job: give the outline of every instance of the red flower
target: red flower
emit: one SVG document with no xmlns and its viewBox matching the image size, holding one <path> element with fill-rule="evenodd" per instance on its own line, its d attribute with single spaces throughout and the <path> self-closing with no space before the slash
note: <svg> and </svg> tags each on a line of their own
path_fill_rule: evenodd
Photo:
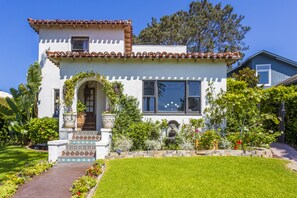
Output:
<svg viewBox="0 0 297 198">
<path fill-rule="evenodd" d="M 243 141 L 239 140 L 236 142 L 238 146 L 239 145 L 243 143 L 241 142 Z"/>
<path fill-rule="evenodd" d="M 235 144 L 234 149 L 237 150 L 238 148 L 237 144 L 236 146 Z"/>
</svg>

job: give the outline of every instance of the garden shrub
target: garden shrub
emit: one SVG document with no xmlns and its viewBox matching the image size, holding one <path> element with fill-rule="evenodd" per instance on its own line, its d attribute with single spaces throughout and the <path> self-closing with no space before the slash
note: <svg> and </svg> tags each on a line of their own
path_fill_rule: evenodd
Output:
<svg viewBox="0 0 297 198">
<path fill-rule="evenodd" d="M 9 132 L 9 126 L 10 120 L 14 119 L 13 118 L 12 116 L 8 116 L 4 114 L 1 113 L 1 110 L 0 112 L 0 146 L 3 145 L 8 145 L 6 144 L 14 143 L 15 138 L 12 133 Z M 8 107 L 8 105 L 5 98 L 1 98 L 0 96 L 0 105 L 2 105 L 6 107 Z"/>
<path fill-rule="evenodd" d="M 149 150 L 160 150 L 162 146 L 162 143 L 158 140 L 146 140 L 145 143 L 146 148 Z"/>
<path fill-rule="evenodd" d="M 221 137 L 221 139 L 219 141 L 219 145 L 218 145 L 220 149 L 230 149 L 232 145 L 230 141 L 225 137 Z"/>
<path fill-rule="evenodd" d="M 181 149 L 180 146 L 182 142 L 182 138 L 180 134 L 179 134 L 174 138 L 176 139 L 171 139 L 167 137 L 165 138 L 164 138 L 163 142 L 164 140 L 164 145 L 163 149 L 170 150 L 179 150 Z"/>
<path fill-rule="evenodd" d="M 179 147 L 183 150 L 193 150 L 194 148 L 193 141 L 191 141 L 183 139 L 179 145 Z"/>
<path fill-rule="evenodd" d="M 234 140 L 227 139 L 232 142 L 232 147 L 236 148 L 236 147 L 240 146 L 244 149 L 245 147 L 266 145 L 276 140 L 276 137 L 281 134 L 277 132 L 277 128 L 269 127 L 264 126 L 276 126 L 280 123 L 276 113 L 275 112 L 269 111 L 263 111 L 262 102 L 267 100 L 269 97 L 261 87 L 249 87 L 245 81 L 237 81 L 233 79 L 227 79 L 227 91 L 219 93 L 215 99 L 214 94 L 214 89 L 211 83 L 207 95 L 210 106 L 205 110 L 208 121 L 208 129 L 215 129 L 217 133 L 223 137 L 226 135 L 232 137 L 237 133 L 240 135 Z M 220 128 L 225 125 L 227 126 L 224 128 Z M 265 125 L 265 123 L 270 123 L 269 125 Z M 241 145 L 237 145 L 239 141 Z"/>
<path fill-rule="evenodd" d="M 132 123 L 127 130 L 127 136 L 133 141 L 133 145 L 132 149 L 134 150 L 141 149 L 145 149 L 145 141 L 148 140 L 158 140 L 160 135 L 160 130 L 159 125 L 151 121 L 142 121 L 144 122 L 140 122 Z"/>
<path fill-rule="evenodd" d="M 213 149 L 214 146 L 216 142 L 218 142 L 220 138 L 219 134 L 214 130 L 208 130 L 204 132 L 201 137 L 199 143 L 199 148 L 202 149 Z"/>
<path fill-rule="evenodd" d="M 142 116 L 141 112 L 139 108 L 139 104 L 136 98 L 132 97 L 133 96 L 122 95 L 119 101 L 119 108 L 116 115 L 115 123 L 113 129 L 113 134 L 116 138 L 117 135 L 125 135 L 130 125 L 134 123 L 141 122 Z"/>
<path fill-rule="evenodd" d="M 46 117 L 42 118 L 35 118 L 30 121 L 28 125 L 28 129 L 29 137 L 31 140 L 33 144 L 46 143 L 49 141 L 58 139 L 59 135 L 58 130 L 58 119 L 54 118 L 51 118 Z"/>
<path fill-rule="evenodd" d="M 273 87 L 263 90 L 263 92 L 266 96 L 265 100 L 262 100 L 261 105 L 261 110 L 265 112 L 269 112 L 278 115 L 281 103 L 284 102 L 285 104 L 285 108 L 286 112 L 285 117 L 285 141 L 290 144 L 296 146 L 297 144 L 297 116 L 296 118 L 297 112 L 297 87 L 295 86 L 276 86 L 278 87 Z M 274 131 L 279 129 L 277 124 L 267 122 L 265 124 L 264 122 L 264 127 L 269 130 L 274 130 Z"/>
<path fill-rule="evenodd" d="M 127 151 L 128 151 L 132 148 L 133 144 L 133 141 L 130 139 L 122 135 L 121 135 L 119 136 L 118 136 L 114 143 L 114 150 Z"/>
</svg>

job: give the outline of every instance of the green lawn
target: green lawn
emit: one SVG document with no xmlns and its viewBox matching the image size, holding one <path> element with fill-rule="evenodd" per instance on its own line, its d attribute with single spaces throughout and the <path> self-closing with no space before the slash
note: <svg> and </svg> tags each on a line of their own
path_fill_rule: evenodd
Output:
<svg viewBox="0 0 297 198">
<path fill-rule="evenodd" d="M 111 197 L 250 197 L 297 197 L 297 174 L 285 167 L 286 162 L 278 159 L 269 159 L 253 157 L 203 157 L 181 158 L 145 158 L 123 159 L 107 161 L 107 168 L 94 197 L 100 197 L 104 198 Z"/>
<path fill-rule="evenodd" d="M 7 174 L 19 171 L 26 163 L 41 160 L 47 160 L 48 153 L 44 152 L 39 152 L 32 150 L 26 149 L 25 147 L 17 146 L 3 146 L 5 147 L 0 146 L 0 183 L 4 179 Z"/>
</svg>

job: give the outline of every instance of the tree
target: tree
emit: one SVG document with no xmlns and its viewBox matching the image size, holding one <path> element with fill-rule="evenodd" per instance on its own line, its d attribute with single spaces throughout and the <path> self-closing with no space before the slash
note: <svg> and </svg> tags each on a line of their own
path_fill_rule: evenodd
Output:
<svg viewBox="0 0 297 198">
<path fill-rule="evenodd" d="M 248 67 L 247 67 L 240 70 L 239 70 L 238 74 L 234 73 L 232 74 L 232 78 L 233 78 L 238 81 L 243 81 L 247 83 L 248 87 L 252 88 L 257 86 L 257 85 L 259 81 L 259 76 L 256 76 L 256 71 L 251 69 Z"/>
<path fill-rule="evenodd" d="M 39 64 L 36 62 L 32 65 L 30 65 L 27 74 L 27 84 L 20 84 L 17 89 L 11 88 L 10 91 L 13 97 L 12 99 L 7 97 L 6 100 L 7 105 L 0 104 L 0 113 L 6 116 L 12 117 L 10 124 L 10 130 L 18 133 L 19 139 L 22 143 L 25 143 L 27 131 L 25 127 L 28 122 L 33 118 L 37 117 L 37 100 L 42 78 L 41 75 L 41 69 Z"/>
<path fill-rule="evenodd" d="M 245 35 L 251 28 L 242 24 L 244 16 L 235 14 L 233 12 L 233 8 L 230 4 L 223 7 L 221 3 L 214 5 L 206 0 L 201 1 L 192 2 L 188 11 L 179 11 L 175 13 L 161 17 L 159 21 L 155 18 L 152 18 L 151 24 L 148 24 L 146 28 L 142 30 L 138 36 L 134 36 L 134 44 L 152 44 L 183 45 L 187 45 L 190 52 L 213 52 L 236 51 L 243 51 L 248 49 L 248 47 L 243 41 Z"/>
</svg>

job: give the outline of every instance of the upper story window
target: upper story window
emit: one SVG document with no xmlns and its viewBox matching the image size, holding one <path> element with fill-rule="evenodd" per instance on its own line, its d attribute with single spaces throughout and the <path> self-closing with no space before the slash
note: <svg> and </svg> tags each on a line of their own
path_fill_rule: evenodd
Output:
<svg viewBox="0 0 297 198">
<path fill-rule="evenodd" d="M 256 65 L 256 75 L 259 76 L 259 85 L 270 86 L 271 84 L 271 64 L 263 64 L 259 65 Z"/>
<path fill-rule="evenodd" d="M 72 37 L 71 42 L 71 51 L 74 52 L 88 52 L 89 50 L 89 37 Z"/>
<path fill-rule="evenodd" d="M 143 81 L 143 112 L 150 113 L 201 113 L 201 81 Z"/>
</svg>

